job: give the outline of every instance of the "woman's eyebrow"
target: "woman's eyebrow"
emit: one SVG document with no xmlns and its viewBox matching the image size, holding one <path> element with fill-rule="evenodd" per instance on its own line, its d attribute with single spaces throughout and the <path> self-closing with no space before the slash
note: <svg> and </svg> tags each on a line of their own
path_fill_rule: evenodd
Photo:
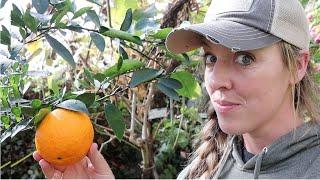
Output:
<svg viewBox="0 0 320 180">
<path fill-rule="evenodd" d="M 208 47 L 210 47 L 210 46 L 209 42 L 205 40 L 201 40 L 202 44 Z"/>
</svg>

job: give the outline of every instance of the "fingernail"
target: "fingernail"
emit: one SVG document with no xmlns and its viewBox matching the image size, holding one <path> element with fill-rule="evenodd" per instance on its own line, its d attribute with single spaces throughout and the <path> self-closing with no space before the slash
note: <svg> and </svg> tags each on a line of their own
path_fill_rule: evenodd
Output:
<svg viewBox="0 0 320 180">
<path fill-rule="evenodd" d="M 42 167 L 46 166 L 45 165 L 45 163 L 43 159 L 39 161 L 39 165 Z"/>
<path fill-rule="evenodd" d="M 96 149 L 97 151 L 98 147 L 97 143 L 93 143 L 94 149 Z"/>
</svg>

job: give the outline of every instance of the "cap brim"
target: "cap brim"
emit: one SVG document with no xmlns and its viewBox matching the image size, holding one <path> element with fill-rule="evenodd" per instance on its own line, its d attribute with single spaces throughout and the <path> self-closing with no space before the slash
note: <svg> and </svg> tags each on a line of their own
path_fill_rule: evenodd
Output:
<svg viewBox="0 0 320 180">
<path fill-rule="evenodd" d="M 207 39 L 213 43 L 222 45 L 235 51 L 241 51 L 252 50 L 262 48 L 275 43 L 281 41 L 281 39 L 275 36 L 255 28 L 248 26 L 235 22 L 224 20 L 217 20 L 211 22 L 196 24 L 192 25 L 172 31 L 167 37 L 166 42 L 166 46 L 168 50 L 174 53 L 182 53 L 190 51 L 200 47 L 203 45 L 203 38 Z"/>
</svg>

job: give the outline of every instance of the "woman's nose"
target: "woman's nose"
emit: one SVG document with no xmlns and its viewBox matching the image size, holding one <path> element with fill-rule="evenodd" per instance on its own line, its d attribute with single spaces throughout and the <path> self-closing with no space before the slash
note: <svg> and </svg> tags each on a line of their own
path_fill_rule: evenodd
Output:
<svg viewBox="0 0 320 180">
<path fill-rule="evenodd" d="M 231 82 L 232 76 L 232 72 L 231 74 L 232 68 L 229 61 L 228 63 L 228 60 L 218 60 L 212 68 L 206 68 L 205 77 L 206 82 L 206 86 L 209 86 L 210 90 L 213 91 L 221 89 L 231 89 L 232 87 L 232 80 Z"/>
</svg>

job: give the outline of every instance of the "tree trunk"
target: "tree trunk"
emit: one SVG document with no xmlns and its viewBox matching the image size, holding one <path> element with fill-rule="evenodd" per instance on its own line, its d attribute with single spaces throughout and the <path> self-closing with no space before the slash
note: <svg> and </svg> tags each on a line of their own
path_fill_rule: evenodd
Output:
<svg viewBox="0 0 320 180">
<path fill-rule="evenodd" d="M 155 89 L 153 83 L 151 83 L 149 89 L 149 93 L 144 107 L 145 109 L 144 113 L 144 117 L 142 131 L 142 141 L 141 152 L 143 160 L 142 165 L 142 177 L 140 178 L 147 179 L 159 179 L 156 169 L 154 160 L 152 127 L 152 123 L 148 119 L 148 113 L 151 106 L 154 105 L 154 98 L 160 92 Z M 189 17 L 191 9 L 192 2 L 195 0 L 177 0 L 171 6 L 164 16 L 160 28 L 171 27 L 175 27 L 182 23 L 181 22 L 185 20 L 189 20 Z M 171 72 L 182 63 L 173 59 L 171 63 L 166 69 L 167 72 Z M 154 52 L 155 54 L 158 52 Z"/>
</svg>

